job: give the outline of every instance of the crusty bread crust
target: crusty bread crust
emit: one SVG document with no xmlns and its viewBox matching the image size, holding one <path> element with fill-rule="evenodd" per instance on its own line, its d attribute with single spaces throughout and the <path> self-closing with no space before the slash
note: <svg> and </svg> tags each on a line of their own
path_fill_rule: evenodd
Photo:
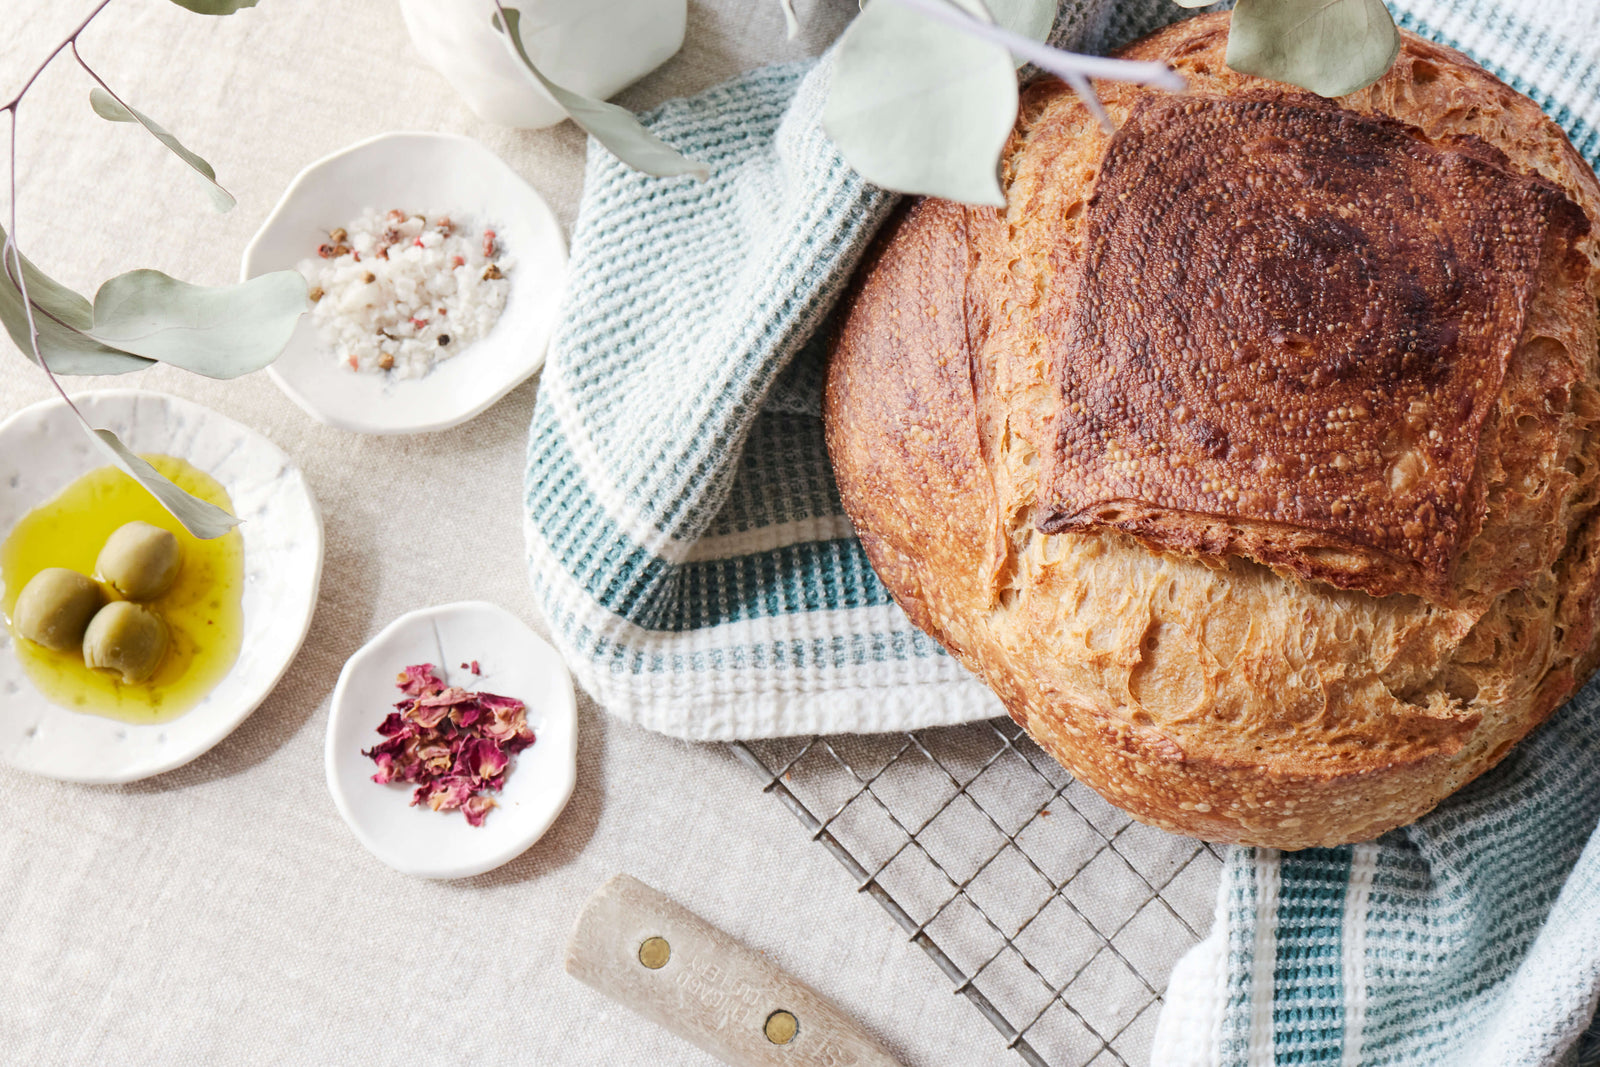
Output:
<svg viewBox="0 0 1600 1067">
<path fill-rule="evenodd" d="M 1414 819 L 1492 765 L 1569 696 L 1595 667 L 1600 578 L 1600 372 L 1596 331 L 1600 246 L 1593 228 L 1546 248 L 1498 394 L 1483 421 L 1469 495 L 1476 503 L 1453 560 L 1446 596 L 1376 595 L 1315 580 L 1292 560 L 1247 558 L 1205 545 L 1092 526 L 1045 534 L 1046 478 L 1056 457 L 1063 395 L 1055 369 L 1082 275 L 1085 214 L 1109 140 L 1068 89 L 1048 80 L 1027 91 L 1003 170 L 1009 205 L 1002 212 L 929 199 L 910 204 L 887 228 L 853 282 L 832 354 L 825 406 L 829 447 L 846 507 L 879 574 L 911 617 L 990 684 L 1018 722 L 1077 777 L 1145 822 L 1213 840 L 1296 848 L 1361 840 Z M 1407 33 L 1395 67 L 1375 85 L 1337 101 L 1345 109 L 1407 122 L 1432 144 L 1483 142 L 1513 169 L 1551 181 L 1591 220 L 1600 220 L 1600 183 L 1540 109 L 1461 55 Z M 1143 39 L 1123 54 L 1171 62 L 1200 94 L 1290 94 L 1290 89 L 1225 67 L 1227 14 L 1200 16 Z M 1147 90 L 1106 84 L 1102 95 L 1114 121 L 1125 122 Z"/>
<path fill-rule="evenodd" d="M 1381 596 L 1405 592 L 1450 605 L 1454 565 L 1487 507 L 1475 479 L 1479 442 L 1539 283 L 1554 281 L 1588 222 L 1574 203 L 1553 183 L 1517 172 L 1502 155 L 1476 138 L 1437 145 L 1412 136 L 1415 128 L 1388 117 L 1363 115 L 1307 94 L 1224 94 L 1142 95 L 1108 145 L 1084 217 L 1083 258 L 1069 322 L 1052 344 L 1058 406 L 1051 461 L 1041 486 L 1041 530 L 1116 528 L 1154 546 L 1213 555 L 1242 555 L 1292 575 Z"/>
</svg>

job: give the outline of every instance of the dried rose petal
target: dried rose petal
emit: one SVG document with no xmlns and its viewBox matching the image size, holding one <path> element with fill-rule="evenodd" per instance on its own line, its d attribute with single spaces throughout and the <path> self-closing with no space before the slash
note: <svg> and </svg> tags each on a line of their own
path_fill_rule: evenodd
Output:
<svg viewBox="0 0 1600 1067">
<path fill-rule="evenodd" d="M 391 712 L 377 729 L 378 734 L 388 737 L 409 736 L 415 732 L 416 724 L 407 721 L 399 712 Z"/>
<path fill-rule="evenodd" d="M 398 675 L 397 684 L 400 689 L 409 696 L 418 696 L 439 691 L 444 688 L 444 683 L 434 675 L 434 664 L 422 664 L 407 667 Z"/>
<path fill-rule="evenodd" d="M 483 794 L 477 794 L 467 800 L 462 807 L 463 813 L 469 823 L 473 826 L 481 826 L 489 810 L 499 805 L 495 800 Z"/>
<path fill-rule="evenodd" d="M 448 686 L 436 675 L 432 663 L 409 666 L 397 675 L 397 687 L 406 695 L 377 729 L 385 740 L 363 752 L 377 764 L 376 782 L 415 785 L 411 804 L 439 811 L 461 810 L 471 826 L 481 826 L 489 810 L 498 805 L 486 792 L 500 791 L 510 770 L 510 758 L 535 742 L 534 732 L 526 722 L 526 705 L 513 698 Z M 470 663 L 474 674 L 480 673 L 477 660 Z"/>
<path fill-rule="evenodd" d="M 423 707 L 450 707 L 476 700 L 478 695 L 470 693 L 458 687 L 450 687 L 421 697 L 418 702 Z"/>
<path fill-rule="evenodd" d="M 449 708 L 443 705 L 427 706 L 419 701 L 404 713 L 410 720 L 423 729 L 432 729 L 440 724 L 448 716 Z"/>
<path fill-rule="evenodd" d="M 395 780 L 395 764 L 393 754 L 387 753 L 370 752 L 366 753 L 372 757 L 380 770 L 373 776 L 373 780 L 381 784 L 386 784 Z"/>
<path fill-rule="evenodd" d="M 474 793 L 476 784 L 464 776 L 451 776 L 438 780 L 428 787 L 427 804 L 433 810 L 453 810 L 462 806 Z"/>
<path fill-rule="evenodd" d="M 484 738 L 470 744 L 464 754 L 468 768 L 474 777 L 480 779 L 491 778 L 500 774 L 509 764 L 509 757 L 490 739 Z"/>
</svg>

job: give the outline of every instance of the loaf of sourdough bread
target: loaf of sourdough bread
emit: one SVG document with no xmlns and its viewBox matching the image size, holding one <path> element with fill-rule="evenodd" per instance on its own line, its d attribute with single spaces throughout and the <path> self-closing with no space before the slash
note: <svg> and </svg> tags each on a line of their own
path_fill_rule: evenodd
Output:
<svg viewBox="0 0 1600 1067">
<path fill-rule="evenodd" d="M 1600 370 L 1597 366 L 1600 184 L 1557 127 L 1537 106 L 1458 53 L 1407 34 L 1393 70 L 1371 87 L 1331 102 L 1225 67 L 1228 15 L 1196 17 L 1140 41 L 1122 54 L 1168 62 L 1189 79 L 1187 94 L 1102 85 L 1117 132 L 1107 135 L 1069 89 L 1051 79 L 1027 89 L 1001 171 L 1009 205 L 1003 211 L 925 199 L 908 204 L 886 229 L 851 285 L 832 350 L 825 407 L 829 448 L 845 505 L 878 573 L 912 619 L 991 685 L 1018 722 L 1077 777 L 1143 821 L 1206 839 L 1296 848 L 1361 840 L 1414 819 L 1489 767 L 1573 693 L 1595 666 L 1600 554 Z"/>
</svg>

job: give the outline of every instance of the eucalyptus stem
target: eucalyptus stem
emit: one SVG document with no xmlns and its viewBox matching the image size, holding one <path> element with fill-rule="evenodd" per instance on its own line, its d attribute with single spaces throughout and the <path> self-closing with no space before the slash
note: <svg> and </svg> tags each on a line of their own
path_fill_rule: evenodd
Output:
<svg viewBox="0 0 1600 1067">
<path fill-rule="evenodd" d="M 22 254 L 17 239 L 17 140 L 21 101 L 47 67 L 65 50 L 70 48 L 78 64 L 104 87 L 104 83 L 82 58 L 77 49 L 77 40 L 97 16 L 110 4 L 111 0 L 101 0 L 67 37 L 31 73 L 15 96 L 0 109 L 9 115 L 8 144 L 8 225 L 4 245 L 0 249 L 0 265 L 17 288 L 28 326 L 28 340 L 34 359 L 60 397 L 87 427 L 87 422 L 48 363 L 40 347 L 34 304 L 28 290 Z M 99 435 L 90 435 L 99 443 Z"/>
<path fill-rule="evenodd" d="M 1173 91 L 1182 91 L 1188 85 L 1183 77 L 1164 63 L 1149 61 L 1132 61 L 1073 53 L 1047 45 L 975 17 L 947 0 L 891 0 L 962 32 L 1002 46 L 1012 54 L 1063 80 L 1072 87 L 1108 133 L 1113 128 L 1108 115 L 1088 79 L 1093 78 L 1142 84 Z"/>
<path fill-rule="evenodd" d="M 18 93 L 7 103 L 0 107 L 0 111 L 14 111 L 16 106 L 38 78 L 49 65 L 62 51 L 75 44 L 78 38 L 93 20 L 112 0 L 99 0 L 96 6 L 79 24 L 66 39 L 61 42 L 39 65 L 28 78 Z"/>
<path fill-rule="evenodd" d="M 1065 81 L 1075 92 L 1098 122 L 1102 129 L 1109 134 L 1115 132 L 1114 124 L 1087 77 L 1076 73 L 1065 76 Z"/>
<path fill-rule="evenodd" d="M 77 43 L 74 39 L 69 45 L 73 56 L 80 68 L 84 71 L 109 95 L 125 108 L 130 106 L 113 90 L 83 58 L 77 47 Z"/>
</svg>

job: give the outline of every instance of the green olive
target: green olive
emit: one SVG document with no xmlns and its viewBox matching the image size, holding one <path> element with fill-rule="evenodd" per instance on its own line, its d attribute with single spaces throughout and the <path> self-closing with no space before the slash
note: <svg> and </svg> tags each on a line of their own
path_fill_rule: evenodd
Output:
<svg viewBox="0 0 1600 1067">
<path fill-rule="evenodd" d="M 91 619 L 107 600 L 99 585 L 79 572 L 64 568 L 48 568 L 36 574 L 23 588 L 14 606 L 13 619 L 17 633 L 24 638 L 56 651 L 67 651 L 80 645 Z"/>
<path fill-rule="evenodd" d="M 168 631 L 164 620 L 148 609 L 127 601 L 115 601 L 100 609 L 89 623 L 82 645 L 85 665 L 93 669 L 119 675 L 123 682 L 133 684 L 148 680 L 158 668 L 168 646 Z"/>
<path fill-rule="evenodd" d="M 98 556 L 96 566 L 99 576 L 123 596 L 136 601 L 150 600 L 160 596 L 170 588 L 181 566 L 181 549 L 177 539 L 171 532 L 144 522 L 136 521 L 123 525 L 110 535 Z"/>
</svg>

